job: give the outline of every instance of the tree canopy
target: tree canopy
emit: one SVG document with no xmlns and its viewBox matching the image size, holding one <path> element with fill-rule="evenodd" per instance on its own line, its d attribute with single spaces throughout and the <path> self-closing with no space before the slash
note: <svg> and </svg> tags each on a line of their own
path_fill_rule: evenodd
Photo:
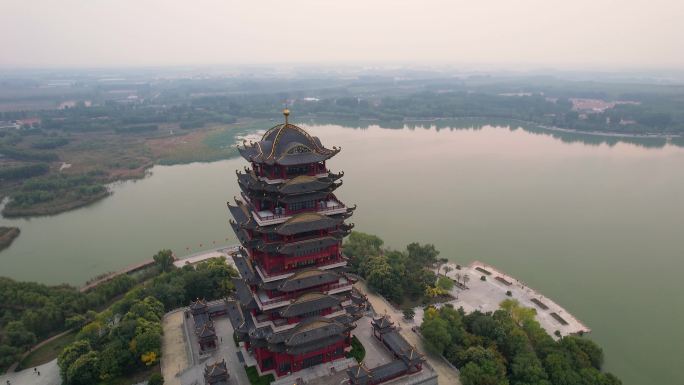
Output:
<svg viewBox="0 0 684 385">
<path fill-rule="evenodd" d="M 434 287 L 437 277 L 430 268 L 437 260 L 438 252 L 433 245 L 413 243 L 409 244 L 405 251 L 390 250 L 382 248 L 383 242 L 378 236 L 353 231 L 344 245 L 343 252 L 350 260 L 350 265 L 353 271 L 365 278 L 369 286 L 393 302 L 401 303 L 406 299 L 421 299 L 425 294 L 426 288 Z"/>
<path fill-rule="evenodd" d="M 483 313 L 476 311 L 466 315 L 462 308 L 457 310 L 450 306 L 440 308 L 428 307 L 420 330 L 430 349 L 442 355 L 461 370 L 460 378 L 463 385 L 617 385 L 622 382 L 611 374 L 602 372 L 603 352 L 593 341 L 578 336 L 568 336 L 556 341 L 544 331 L 534 317 L 534 310 L 522 307 L 516 300 L 506 300 L 501 305 L 502 309 L 492 313 Z"/>
</svg>

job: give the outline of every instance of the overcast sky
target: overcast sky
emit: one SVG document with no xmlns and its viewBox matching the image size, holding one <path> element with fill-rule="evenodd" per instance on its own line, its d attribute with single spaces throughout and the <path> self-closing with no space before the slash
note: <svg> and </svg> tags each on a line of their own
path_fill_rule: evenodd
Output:
<svg viewBox="0 0 684 385">
<path fill-rule="evenodd" d="M 464 65 L 483 64 L 504 68 L 508 66 L 547 67 L 579 69 L 642 69 L 655 68 L 684 69 L 684 0 L 333 0 L 0 0 L 0 67 L 70 67 L 282 63 L 351 64 L 383 63 L 446 64 Z"/>
</svg>

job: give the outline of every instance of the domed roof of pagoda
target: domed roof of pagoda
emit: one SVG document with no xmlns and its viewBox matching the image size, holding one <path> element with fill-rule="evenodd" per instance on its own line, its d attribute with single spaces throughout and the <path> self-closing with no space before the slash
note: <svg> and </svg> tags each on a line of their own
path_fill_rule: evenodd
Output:
<svg viewBox="0 0 684 385">
<path fill-rule="evenodd" d="M 277 125 L 268 130 L 258 142 L 250 143 L 238 148 L 242 156 L 249 161 L 258 163 L 288 165 L 306 164 L 323 161 L 335 155 L 340 149 L 336 147 L 329 149 L 324 147 L 318 137 L 309 135 L 304 129 L 295 125 L 289 123 L 287 119 L 289 113 L 287 111 L 285 123 Z"/>
</svg>

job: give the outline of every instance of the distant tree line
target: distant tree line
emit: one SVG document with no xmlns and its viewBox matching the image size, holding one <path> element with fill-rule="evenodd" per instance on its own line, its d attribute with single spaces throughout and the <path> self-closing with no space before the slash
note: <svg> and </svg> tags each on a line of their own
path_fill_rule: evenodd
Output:
<svg viewBox="0 0 684 385">
<path fill-rule="evenodd" d="M 49 165 L 45 163 L 40 163 L 36 164 L 30 164 L 17 166 L 13 167 L 3 168 L 0 169 L 0 180 L 19 180 L 26 179 L 37 176 L 45 174 L 49 171 Z"/>
</svg>

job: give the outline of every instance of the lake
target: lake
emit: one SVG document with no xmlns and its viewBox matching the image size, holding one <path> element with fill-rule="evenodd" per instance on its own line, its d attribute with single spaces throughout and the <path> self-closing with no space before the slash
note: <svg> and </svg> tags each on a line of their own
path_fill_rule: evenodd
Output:
<svg viewBox="0 0 684 385">
<path fill-rule="evenodd" d="M 351 220 L 358 230 L 380 235 L 390 247 L 401 248 L 410 242 L 434 243 L 444 256 L 464 264 L 476 259 L 500 268 L 559 303 L 593 330 L 592 337 L 606 350 L 607 368 L 629 384 L 684 384 L 684 377 L 675 370 L 684 360 L 683 346 L 684 302 L 680 296 L 684 287 L 684 148 L 664 143 L 629 143 L 613 138 L 609 142 L 535 130 L 512 129 L 507 127 L 384 129 L 374 126 L 363 129 L 321 124 L 302 125 L 329 146 L 341 146 L 344 150 L 328 163 L 332 171 L 344 170 L 344 186 L 335 192 L 345 202 L 359 206 Z M 80 284 L 90 277 L 150 258 L 159 248 L 171 248 L 179 255 L 237 241 L 228 225 L 226 202 L 239 193 L 234 171 L 247 164 L 240 158 L 217 162 L 154 167 L 147 179 L 114 184 L 114 195 L 88 207 L 55 216 L 15 220 L 1 219 L 1 224 L 19 226 L 23 232 L 11 247 L 0 254 L 0 275 L 43 282 Z"/>
</svg>

